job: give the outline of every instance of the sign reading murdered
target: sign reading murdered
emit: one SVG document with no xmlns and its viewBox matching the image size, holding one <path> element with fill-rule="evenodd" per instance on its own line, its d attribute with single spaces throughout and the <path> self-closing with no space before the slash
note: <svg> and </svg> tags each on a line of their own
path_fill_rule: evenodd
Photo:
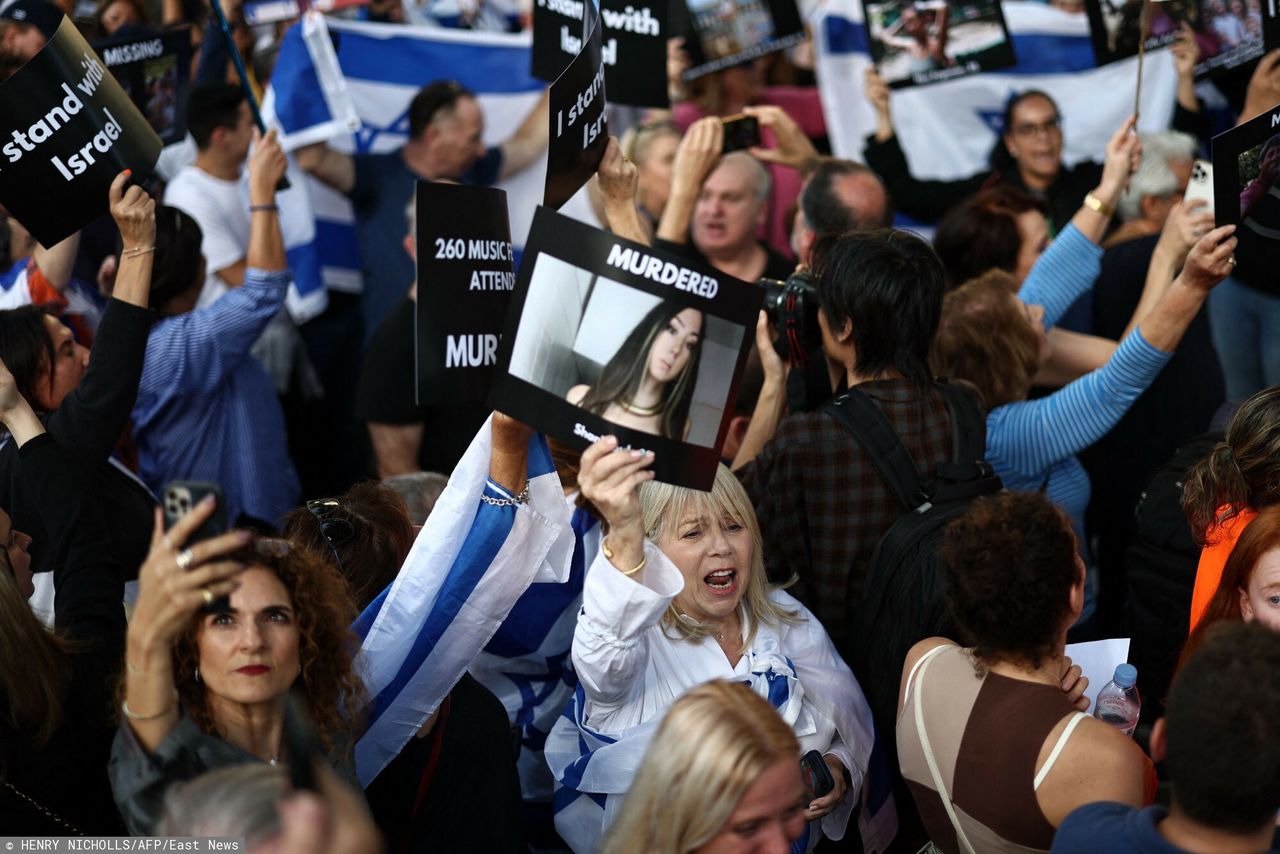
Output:
<svg viewBox="0 0 1280 854">
<path fill-rule="evenodd" d="M 599 0 L 602 31 L 602 55 L 610 101 L 619 104 L 664 108 L 669 106 L 666 73 L 668 0 Z M 582 49 L 583 0 L 535 0 L 533 11 L 532 75 L 552 82 Z"/>
<path fill-rule="evenodd" d="M 108 211 L 108 187 L 118 173 L 128 167 L 141 176 L 151 173 L 161 148 L 161 141 L 131 100 L 71 22 L 65 17 L 54 36 L 41 51 L 0 86 L 0 202 L 42 245 L 52 246 Z"/>
<path fill-rule="evenodd" d="M 94 45 L 107 68 L 125 90 L 165 145 L 181 142 L 186 137 L 190 79 L 191 44 L 189 29 L 183 28 L 146 36 L 99 42 Z"/>
<path fill-rule="evenodd" d="M 544 204 L 557 210 L 576 193 L 597 170 L 608 143 L 608 131 L 606 115 L 606 94 L 599 17 L 597 14 L 581 51 L 552 85 L 549 92 L 550 136 L 544 194 Z"/>
<path fill-rule="evenodd" d="M 684 80 L 690 80 L 788 48 L 804 40 L 804 29 L 795 0 L 675 0 L 673 18 L 675 32 L 685 36 L 685 48 L 689 56 L 690 66 L 683 74 Z"/>
<path fill-rule="evenodd" d="M 1212 146 L 1215 218 L 1218 225 L 1238 223 L 1234 237 L 1238 240 L 1234 254 L 1237 262 L 1232 274 L 1247 284 L 1257 287 L 1272 287 L 1276 280 L 1276 259 L 1280 257 L 1280 104 L 1238 127 L 1212 138 Z"/>
<path fill-rule="evenodd" d="M 654 450 L 657 479 L 703 490 L 711 488 L 762 299 L 762 290 L 679 255 L 637 244 L 539 207 L 534 218 L 507 317 L 490 404 L 572 447 L 583 448 L 604 435 L 617 435 L 622 446 Z"/>
<path fill-rule="evenodd" d="M 1011 40 L 999 0 L 916 0 L 880 2 L 864 0 L 864 14 L 869 40 L 869 51 L 879 73 L 888 85 L 895 88 L 947 80 L 1014 65 L 1016 60 Z"/>
<path fill-rule="evenodd" d="M 484 402 L 497 361 L 498 346 L 515 277 L 506 196 L 503 190 L 418 181 L 416 196 L 417 286 L 417 403 Z"/>
</svg>

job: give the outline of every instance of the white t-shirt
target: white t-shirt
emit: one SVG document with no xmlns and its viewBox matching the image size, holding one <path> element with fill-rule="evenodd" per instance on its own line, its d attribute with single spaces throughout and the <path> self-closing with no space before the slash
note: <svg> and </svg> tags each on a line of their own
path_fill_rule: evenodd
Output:
<svg viewBox="0 0 1280 854">
<path fill-rule="evenodd" d="M 190 214 L 202 230 L 202 250 L 206 263 L 206 280 L 196 307 L 202 308 L 212 303 L 230 289 L 216 273 L 234 265 L 247 256 L 250 232 L 250 217 L 247 187 L 243 180 L 229 181 L 215 177 L 193 165 L 180 170 L 166 188 L 164 203 Z"/>
</svg>

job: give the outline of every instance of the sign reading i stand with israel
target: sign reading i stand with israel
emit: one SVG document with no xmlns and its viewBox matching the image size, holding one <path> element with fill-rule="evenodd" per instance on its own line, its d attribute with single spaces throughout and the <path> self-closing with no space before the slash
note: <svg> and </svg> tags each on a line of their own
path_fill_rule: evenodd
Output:
<svg viewBox="0 0 1280 854">
<path fill-rule="evenodd" d="M 1132 111 L 1136 73 L 1136 57 L 1096 68 L 1086 15 L 1072 15 L 1040 3 L 1008 0 L 1002 4 L 1018 61 L 1012 68 L 895 92 L 891 98 L 896 132 L 916 178 L 957 179 L 985 171 L 991 149 L 999 137 L 1004 107 L 1010 96 L 1029 88 L 1042 89 L 1055 99 L 1063 116 L 1064 160 L 1068 165 L 1099 156 L 1111 135 Z M 814 21 L 818 79 L 832 150 L 837 156 L 861 160 L 866 137 L 875 131 L 875 114 L 863 94 L 863 74 L 870 62 L 859 0 L 831 0 L 820 9 Z M 1149 53 L 1145 65 L 1139 130 L 1154 131 L 1167 128 L 1175 102 L 1176 77 L 1168 50 Z"/>
<path fill-rule="evenodd" d="M 485 116 L 484 144 L 493 146 L 509 138 L 536 104 L 545 85 L 530 75 L 530 36 L 348 21 L 308 14 L 302 26 L 290 29 L 284 37 L 264 104 L 264 115 L 282 130 L 282 142 L 288 151 L 313 142 L 328 141 L 333 148 L 351 153 L 393 152 L 407 141 L 409 102 L 422 85 L 440 79 L 455 79 L 474 92 Z M 330 288 L 351 292 L 361 291 L 361 263 L 351 204 L 345 196 L 312 179 L 309 185 L 324 281 Z M 545 164 L 537 164 L 497 184 L 508 193 L 512 241 L 517 250 L 523 246 L 535 209 L 543 197 Z M 589 223 L 597 223 L 584 190 L 563 206 L 560 212 Z"/>
</svg>

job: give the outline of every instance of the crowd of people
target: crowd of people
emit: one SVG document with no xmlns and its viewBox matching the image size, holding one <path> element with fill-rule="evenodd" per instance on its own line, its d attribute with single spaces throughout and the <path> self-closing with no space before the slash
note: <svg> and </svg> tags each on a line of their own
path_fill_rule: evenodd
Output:
<svg viewBox="0 0 1280 854">
<path fill-rule="evenodd" d="M 1183 195 L 1210 125 L 1193 76 L 1200 48 L 1186 31 L 1173 46 L 1178 85 L 1170 129 L 1139 133 L 1130 117 L 1086 161 L 1065 162 L 1063 116 L 1051 95 L 1030 89 L 1009 97 L 987 171 L 958 181 L 918 178 L 897 136 L 890 89 L 873 67 L 861 82 L 875 126 L 857 160 L 834 157 L 804 46 L 683 82 L 688 57 L 679 38 L 668 45 L 671 110 L 615 111 L 608 148 L 588 189 L 601 226 L 745 281 L 789 280 L 816 302 L 816 328 L 780 349 L 773 314 L 761 312 L 709 492 L 655 480 L 655 455 L 606 434 L 581 451 L 537 432 L 502 410 L 415 396 L 416 272 L 415 181 L 490 185 L 542 161 L 549 136 L 546 94 L 499 146 L 483 144 L 486 115 L 476 94 L 453 80 L 427 80 L 405 105 L 406 144 L 389 154 L 348 154 L 320 141 L 292 152 L 300 169 L 353 203 L 364 289 L 331 292 L 325 313 L 298 324 L 285 307 L 292 279 L 277 194 L 289 162 L 275 131 L 256 128 L 253 108 L 287 23 L 252 27 L 234 2 L 225 39 L 201 1 L 0 2 L 0 80 L 37 54 L 67 15 L 91 38 L 189 26 L 193 47 L 187 145 L 165 149 L 159 179 L 120 173 L 108 190 L 108 215 L 49 247 L 6 214 L 0 282 L 0 834 L 244 837 L 250 851 L 899 852 L 1248 852 L 1272 850 L 1280 801 L 1280 754 L 1268 733 L 1280 706 L 1280 299 L 1273 252 Z M 709 321 L 704 312 L 665 300 L 644 315 L 593 383 L 573 385 L 566 401 L 620 427 L 685 440 Z M 1089 685 L 1068 644 L 1130 636 L 1144 705 L 1134 735 L 1092 715 Z M 1280 51 L 1270 52 L 1227 98 L 1240 124 L 1280 104 Z M 934 4 L 936 36 L 907 9 L 897 39 L 930 62 L 945 41 L 947 10 Z M 358 14 L 392 25 L 443 17 L 431 4 L 373 2 Z M 759 123 L 759 144 L 725 154 L 725 119 L 745 114 Z M 521 28 L 520 9 L 464 8 L 463 26 Z M 1251 204 L 1276 191 L 1269 143 L 1247 192 Z M 930 238 L 893 225 L 900 213 L 929 226 Z"/>
</svg>

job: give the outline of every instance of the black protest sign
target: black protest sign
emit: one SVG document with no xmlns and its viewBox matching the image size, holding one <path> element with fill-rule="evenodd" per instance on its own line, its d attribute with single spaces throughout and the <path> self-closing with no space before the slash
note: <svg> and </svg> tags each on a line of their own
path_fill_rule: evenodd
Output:
<svg viewBox="0 0 1280 854">
<path fill-rule="evenodd" d="M 416 199 L 417 293 L 417 399 L 420 404 L 457 403 L 484 403 L 497 360 L 497 350 L 515 277 L 506 196 L 503 190 L 418 181 Z"/>
<path fill-rule="evenodd" d="M 795 0 L 676 0 L 673 10 L 673 30 L 685 37 L 685 46 L 691 65 L 684 73 L 684 79 L 689 80 L 793 46 L 804 40 L 803 24 Z"/>
<path fill-rule="evenodd" d="M 1249 63 L 1264 52 L 1264 22 L 1259 0 L 1084 0 L 1089 19 L 1090 35 L 1096 60 L 1099 65 L 1137 55 L 1140 41 L 1148 51 L 1174 43 L 1184 22 L 1191 27 L 1201 57 L 1194 68 L 1197 80 Z M 1274 4 L 1275 0 L 1260 0 Z"/>
<path fill-rule="evenodd" d="M 1237 262 L 1233 275 L 1247 284 L 1271 291 L 1276 281 L 1276 259 L 1280 257 L 1280 104 L 1261 115 L 1214 138 L 1212 147 L 1215 219 L 1218 225 L 1237 223 L 1235 236 L 1238 242 L 1234 254 Z"/>
<path fill-rule="evenodd" d="M 608 131 L 605 108 L 606 92 L 602 54 L 601 31 L 597 17 L 580 52 L 550 88 L 549 97 L 550 123 L 550 137 L 543 204 L 558 209 L 574 195 L 596 171 L 608 144 Z"/>
<path fill-rule="evenodd" d="M 190 91 L 190 65 L 192 48 L 189 29 L 184 28 L 151 35 L 120 40 L 109 40 L 95 43 L 94 47 L 111 73 L 126 91 L 165 145 L 181 142 L 185 138 L 187 129 L 187 109 Z"/>
<path fill-rule="evenodd" d="M 489 404 L 573 447 L 583 448 L 603 435 L 617 435 L 622 446 L 654 450 L 656 478 L 705 491 L 712 485 L 764 291 L 681 255 L 635 243 L 562 216 L 546 208 L 538 208 L 526 243 L 502 338 Z"/>
<path fill-rule="evenodd" d="M 602 52 L 610 103 L 665 108 L 669 103 L 666 75 L 666 45 L 668 29 L 668 0 L 601 0 Z M 581 23 L 585 11 L 581 0 L 536 0 L 533 10 L 533 26 L 532 75 L 550 81 L 556 79 L 582 48 Z"/>
<path fill-rule="evenodd" d="M 69 19 L 65 19 L 47 45 L 0 87 L 0 202 L 44 246 L 52 246 L 108 211 L 108 187 L 119 172 L 129 167 L 140 177 L 150 174 L 162 146 L 158 136 Z"/>
<path fill-rule="evenodd" d="M 888 85 L 895 88 L 938 82 L 1014 65 L 1016 61 L 1011 39 L 999 0 L 918 0 L 911 2 L 863 0 L 864 18 L 869 40 L 869 51 L 879 73 Z"/>
</svg>

